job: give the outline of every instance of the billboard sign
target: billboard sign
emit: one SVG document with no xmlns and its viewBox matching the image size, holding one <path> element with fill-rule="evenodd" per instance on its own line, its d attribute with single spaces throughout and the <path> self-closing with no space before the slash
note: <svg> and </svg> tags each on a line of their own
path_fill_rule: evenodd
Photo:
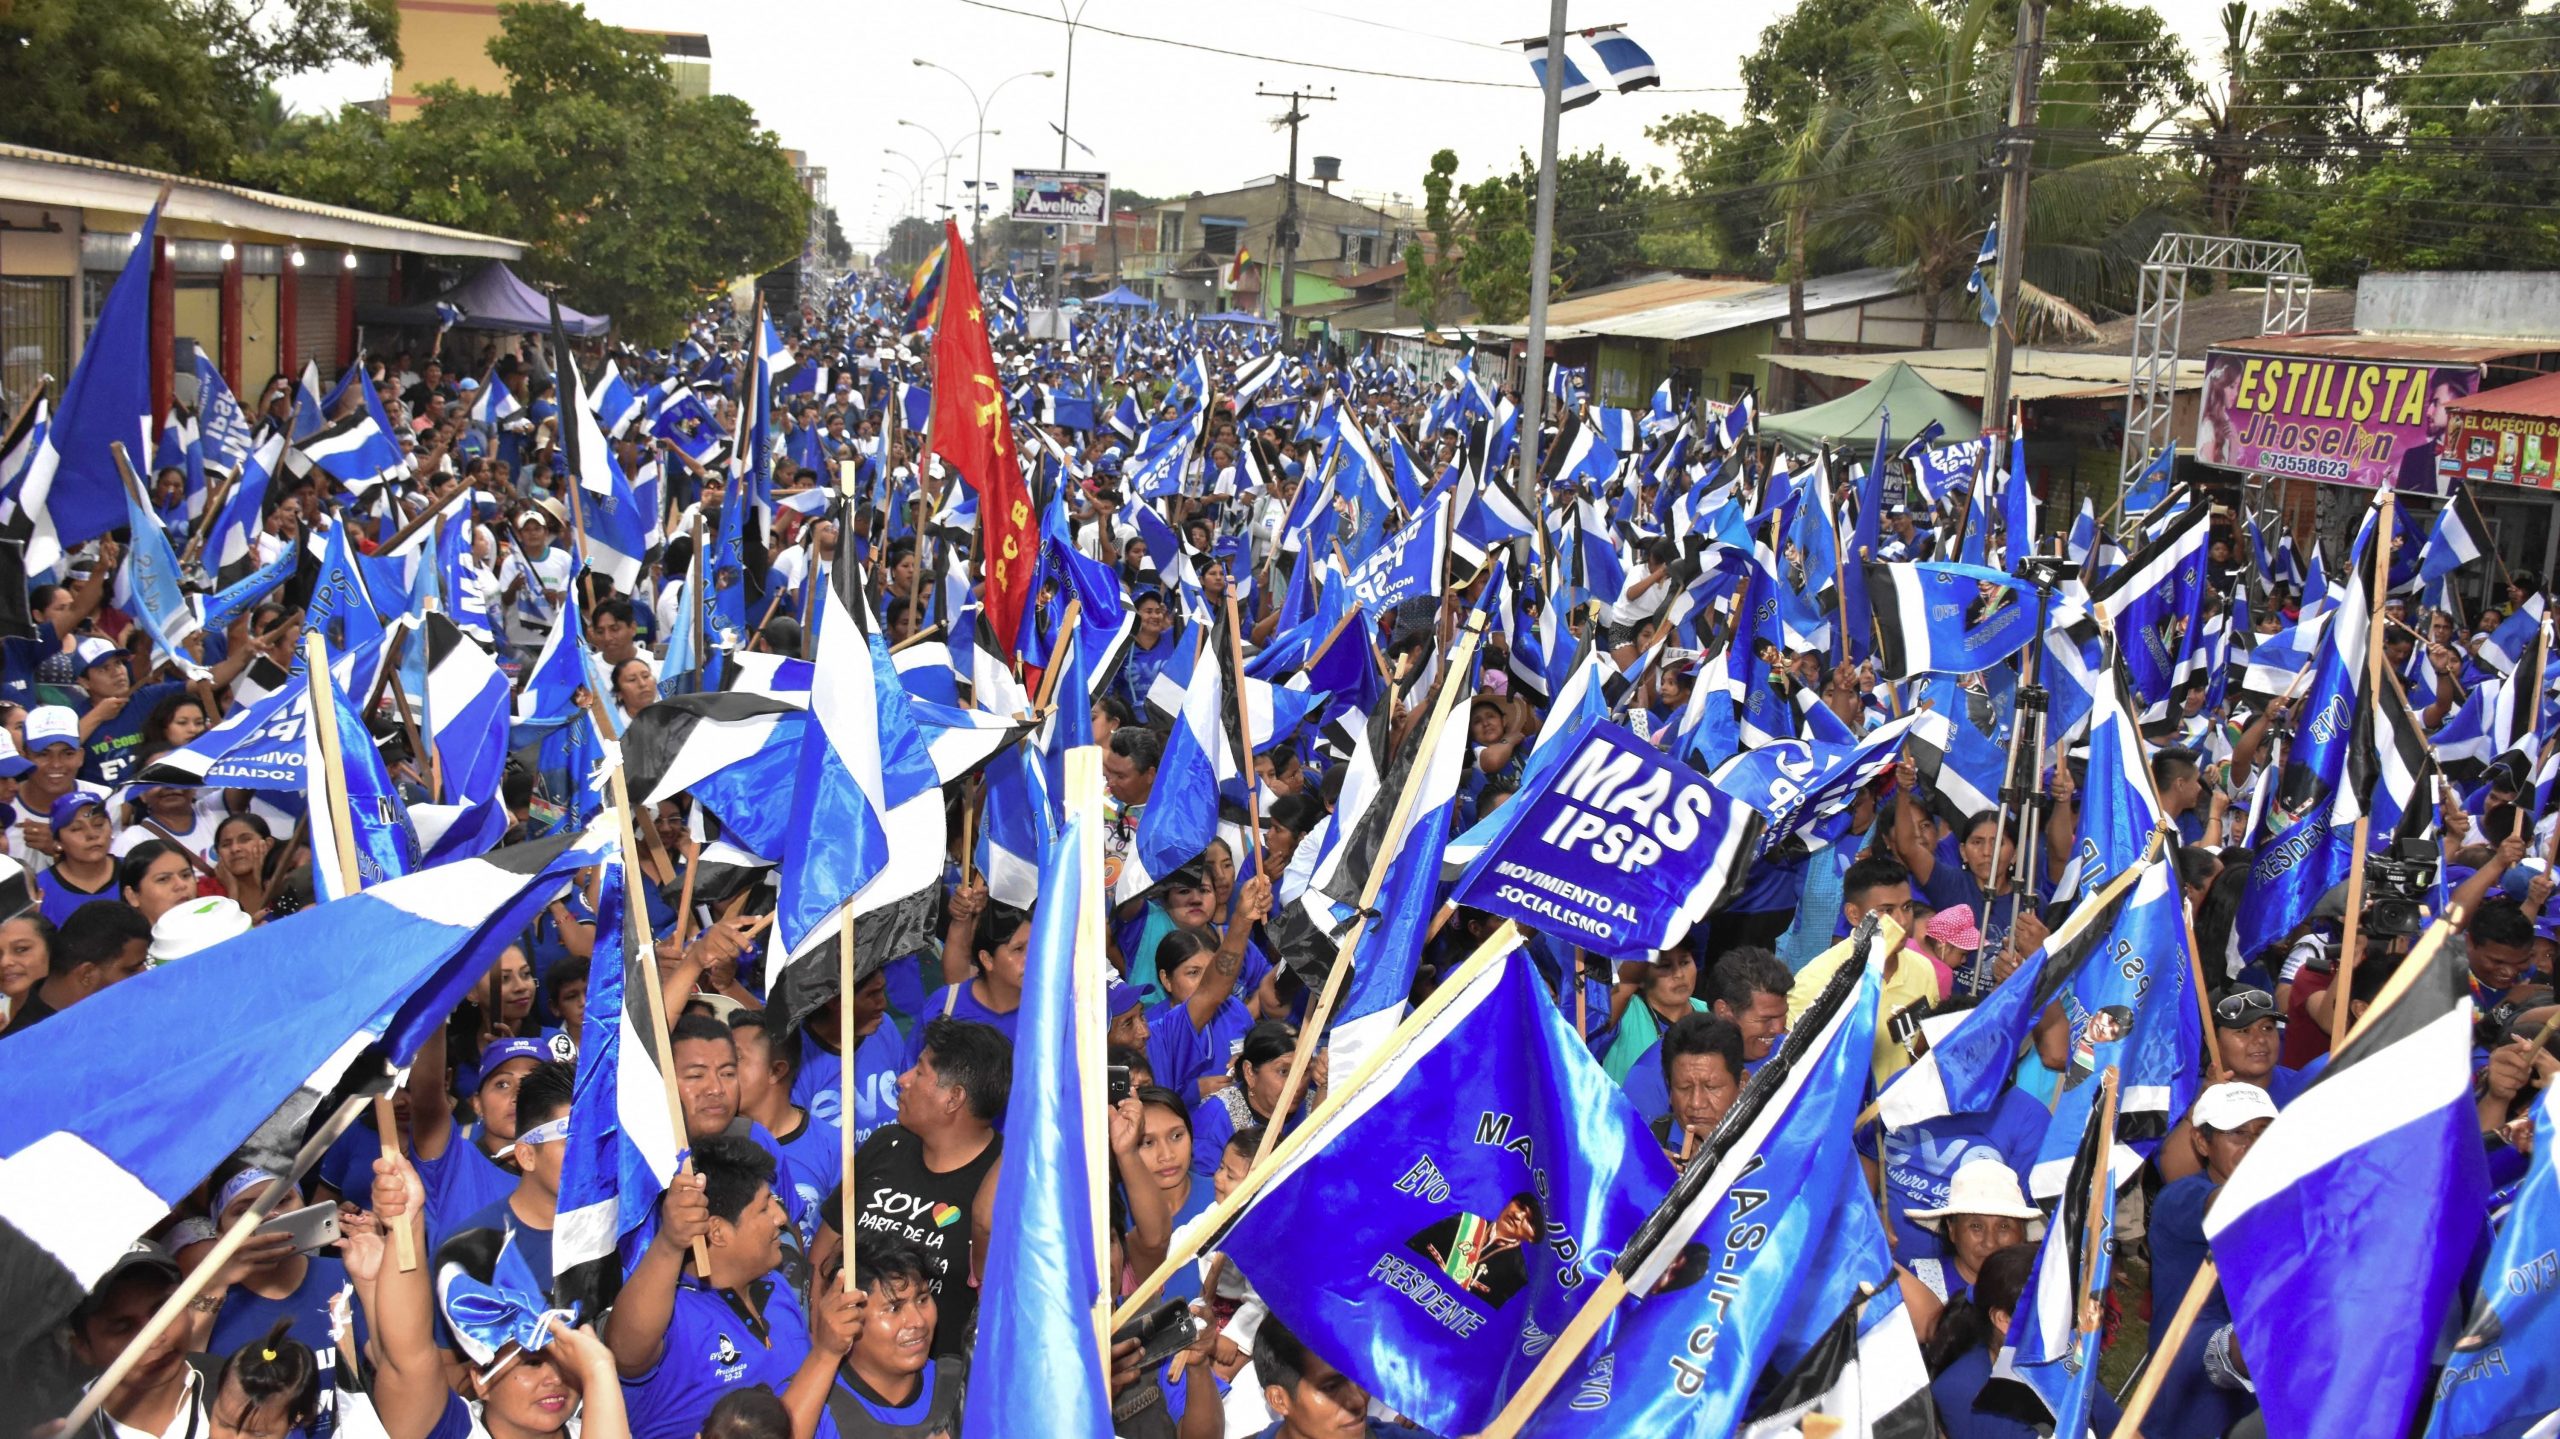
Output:
<svg viewBox="0 0 2560 1439">
<path fill-rule="evenodd" d="M 1108 220 L 1110 187 L 1107 172 L 1017 169 L 1013 171 L 1011 219 L 1046 224 L 1102 225 Z"/>
<path fill-rule="evenodd" d="M 2470 410 L 2457 415 L 2450 448 L 2458 466 L 2458 477 L 2468 482 L 2487 482 L 2545 489 L 2555 489 L 2555 468 L 2560 466 L 2560 418 Z"/>
<path fill-rule="evenodd" d="M 2253 354 L 2215 350 L 2209 354 L 2195 451 L 2198 460 L 2225 468 L 2370 488 L 2386 486 L 2440 494 L 2457 469 L 2458 459 L 2448 444 L 2449 404 L 2476 391 L 2478 368 L 2359 358 Z"/>
</svg>

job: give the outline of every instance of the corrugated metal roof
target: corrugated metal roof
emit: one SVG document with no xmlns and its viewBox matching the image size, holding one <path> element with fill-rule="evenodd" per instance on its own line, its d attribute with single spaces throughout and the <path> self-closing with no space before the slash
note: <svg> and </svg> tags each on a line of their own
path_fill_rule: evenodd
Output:
<svg viewBox="0 0 2560 1439">
<path fill-rule="evenodd" d="M 2459 412 L 2551 418 L 2560 418 L 2560 372 L 2484 391 L 2450 402 L 2446 408 Z"/>
<path fill-rule="evenodd" d="M 1554 340 L 1594 336 L 1672 340 L 1716 334 L 1781 321 L 1789 314 L 1788 286 L 1763 281 L 1724 279 L 1696 280 L 1647 281 L 1618 290 L 1570 299 L 1550 307 L 1548 338 Z M 1819 277 L 1806 282 L 1804 304 L 1810 314 L 1888 298 L 1909 289 L 1898 269 L 1876 268 Z M 1486 333 L 1512 338 L 1525 337 L 1526 326 L 1483 326 Z"/>
<path fill-rule="evenodd" d="M 1594 327 L 1603 333 L 1628 338 L 1685 339 L 1773 323 L 1787 318 L 1790 310 L 1787 285 L 1753 282 L 1727 291 Z M 1811 314 L 1888 298 L 1910 288 L 1898 269 L 1876 268 L 1813 278 L 1805 284 L 1804 307 Z"/>
<path fill-rule="evenodd" d="M 1897 363 L 1906 364 L 1943 392 L 1980 399 L 1985 389 L 1986 351 L 1977 347 L 1969 349 L 1833 355 L 1769 354 L 1769 363 L 1808 373 L 1863 380 L 1873 380 Z M 2017 352 L 2013 362 L 2011 392 L 2019 400 L 2123 396 L 2129 384 L 2131 364 L 2129 356 L 2028 349 Z M 2206 369 L 2202 361 L 2180 361 L 2176 381 L 2178 390 L 2199 389 Z"/>
<path fill-rule="evenodd" d="M 2452 336 L 2370 335 L 2357 332 L 2257 336 L 2212 346 L 2214 352 L 2405 361 L 2433 364 L 2479 364 L 2515 356 L 2548 352 L 2555 348 L 2553 342 Z"/>
<path fill-rule="evenodd" d="M 144 214 L 162 184 L 172 187 L 166 217 L 301 241 L 379 250 L 516 260 L 526 247 L 519 241 L 131 166 L 21 146 L 0 144 L 0 199 L 29 204 Z"/>
</svg>

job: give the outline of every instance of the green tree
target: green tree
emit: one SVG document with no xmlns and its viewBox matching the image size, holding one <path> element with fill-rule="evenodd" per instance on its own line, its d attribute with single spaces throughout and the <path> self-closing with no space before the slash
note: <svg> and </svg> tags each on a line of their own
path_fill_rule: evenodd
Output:
<svg viewBox="0 0 2560 1439">
<path fill-rule="evenodd" d="M 1529 203 L 1513 179 L 1497 175 L 1459 191 L 1467 238 L 1456 276 L 1477 311 L 1480 323 L 1518 323 L 1526 315 L 1534 244 Z M 1557 272 L 1561 273 L 1570 257 L 1569 247 L 1559 238 L 1555 244 Z"/>
<path fill-rule="evenodd" d="M 894 270 L 910 272 L 925 259 L 944 238 L 944 231 L 940 223 L 906 215 L 897 220 L 891 229 L 883 253 L 887 262 Z"/>
<path fill-rule="evenodd" d="M 395 0 L 43 0 L 0 0 L 0 140 L 218 180 L 231 178 L 240 153 L 272 130 L 272 81 L 343 62 L 365 63 L 398 58 Z"/>
<path fill-rule="evenodd" d="M 1418 238 L 1408 244 L 1403 255 L 1406 271 L 1401 293 L 1401 303 L 1419 313 L 1424 330 L 1435 330 L 1458 289 L 1457 271 L 1461 262 L 1458 213 L 1453 203 L 1458 156 L 1454 150 L 1444 149 L 1435 153 L 1423 181 L 1426 199 L 1424 227 L 1433 242 L 1428 247 Z"/>
<path fill-rule="evenodd" d="M 1649 186 L 1622 157 L 1602 148 L 1560 155 L 1557 164 L 1554 229 L 1558 252 L 1553 266 L 1557 278 L 1570 289 L 1587 290 L 1631 274 L 1642 267 L 1638 238 L 1648 223 Z M 1524 152 L 1512 181 L 1526 201 L 1534 203 L 1538 180 L 1536 161 Z"/>
<path fill-rule="evenodd" d="M 681 98 L 649 41 L 596 21 L 575 4 L 527 3 L 502 6 L 502 32 L 488 47 L 508 81 L 496 94 L 429 86 L 416 118 L 394 126 L 359 108 L 291 126 L 272 152 L 244 160 L 253 182 L 312 198 L 509 236 L 528 244 L 525 268 L 533 279 L 560 282 L 581 307 L 610 312 L 623 332 L 642 341 L 672 336 L 702 299 L 741 275 L 762 273 L 796 256 L 806 234 L 808 200 L 777 140 L 735 97 Z"/>
</svg>

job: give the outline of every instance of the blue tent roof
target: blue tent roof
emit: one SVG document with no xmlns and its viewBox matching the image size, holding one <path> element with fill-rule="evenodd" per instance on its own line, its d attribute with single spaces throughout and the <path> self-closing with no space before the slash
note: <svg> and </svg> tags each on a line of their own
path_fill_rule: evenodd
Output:
<svg viewBox="0 0 2560 1439">
<path fill-rule="evenodd" d="M 1124 284 L 1105 294 L 1085 301 L 1089 305 L 1108 305 L 1125 306 L 1153 310 L 1157 303 L 1135 293 Z"/>
</svg>

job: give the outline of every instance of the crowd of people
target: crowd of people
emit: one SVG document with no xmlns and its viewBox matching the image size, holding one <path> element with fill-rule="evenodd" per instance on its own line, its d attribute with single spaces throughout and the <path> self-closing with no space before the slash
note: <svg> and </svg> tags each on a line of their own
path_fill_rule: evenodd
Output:
<svg viewBox="0 0 2560 1439">
<path fill-rule="evenodd" d="M 1099 576 L 1118 615 L 1079 708 L 1102 755 L 1109 933 L 1109 1289 L 1131 1293 L 1348 1073 L 1294 1060 L 1326 976 L 1286 934 L 1370 747 L 1405 745 L 1446 683 L 1465 750 L 1450 832 L 1485 823 L 1534 783 L 1583 675 L 1611 719 L 1701 769 L 1721 759 L 1699 716 L 1774 696 L 1793 740 L 1847 747 L 1923 700 L 2003 753 L 2024 657 L 1957 674 L 1889 675 L 1841 633 L 1857 567 L 1760 522 L 1811 470 L 1667 387 L 1649 415 L 1607 410 L 1558 377 L 1547 474 L 1510 492 L 1530 528 L 1473 532 L 1420 588 L 1375 611 L 1336 597 L 1446 471 L 1482 498 L 1516 448 L 1516 389 L 1226 327 L 1087 308 L 1069 344 L 996 335 L 1014 436 L 1052 543 L 1087 567 L 1043 570 L 1044 603 Z M 199 1268 L 216 1271 L 99 1405 L 98 1438 L 792 1439 L 959 1435 L 969 1397 L 1038 890 L 988 848 L 1001 823 L 984 773 L 946 780 L 946 867 L 921 946 L 865 955 L 850 1007 L 784 1005 L 768 959 L 773 857 L 707 899 L 728 817 L 690 791 L 654 796 L 643 897 L 687 1162 L 624 1246 L 609 1313 L 557 1308 L 553 1256 L 589 991 L 605 971 L 592 870 L 507 943 L 396 1092 L 392 1135 L 360 1122 L 302 1176 L 225 1165 L 108 1271 L 11 1385 L 27 1418 L 63 1412 Z M 118 595 L 125 541 L 103 536 L 31 580 L 0 697 L 0 793 L 24 892 L 0 926 L 6 1034 L 71 1022 L 104 992 L 318 903 L 306 794 L 163 778 L 295 666 L 325 549 L 362 556 L 378 610 L 413 518 L 442 501 L 467 519 L 422 586 L 516 684 L 564 645 L 582 650 L 593 723 L 619 737 L 687 694 L 802 690 L 827 589 L 858 595 L 917 703 L 1028 712 L 1058 621 L 1004 654 L 985 609 L 983 482 L 945 466 L 909 392 L 935 378 L 902 285 L 872 275 L 774 326 L 721 305 L 674 348 L 584 353 L 582 397 L 546 337 L 396 348 L 363 358 L 327 413 L 313 385 L 282 376 L 245 410 L 257 446 L 380 408 L 401 476 L 352 484 L 326 458 L 278 470 L 239 564 L 189 557 L 206 593 L 293 556 L 274 592 L 165 652 Z M 2252 1369 L 2298 1357 L 2245 1352 L 2218 1296 L 2176 1348 L 2147 1353 L 2210 1254 L 2205 1217 L 2254 1144 L 2319 1077 L 2335 1031 L 2382 995 L 2419 931 L 2328 899 L 2260 947 L 2243 943 L 2257 851 L 2282 825 L 2296 694 L 2343 588 L 2217 513 L 2197 605 L 2155 634 L 2175 655 L 2223 642 L 2144 715 L 2143 761 L 2194 944 L 2213 1040 L 2117 1207 L 2106 1370 L 2159 1376 L 2141 1433 L 2187 1439 L 2261 1432 Z M 2092 782 L 2088 739 L 2062 726 L 1968 807 L 1954 759 L 1914 738 L 1744 868 L 1728 902 L 1667 949 L 1609 960 L 1544 934 L 1525 940 L 1564 1018 L 1675 1166 L 1713 1139 L 1871 915 L 1906 937 L 1885 964 L 1872 1081 L 1881 1090 L 2067 923 Z M 2029 1183 L 2054 1105 L 2113 1021 L 2053 993 L 1995 1105 L 1860 1140 L 1944 1436 L 1974 1439 L 2038 1432 L 1985 1398 L 2056 1208 Z M 2410 884 L 2379 873 L 2363 894 L 2460 913 L 2471 973 L 2479 1141 L 2504 1184 L 2522 1172 L 2555 1074 L 2548 725 L 2521 758 L 2438 745 Z M 1214 1241 L 1161 1287 L 1182 1320 L 1115 1335 L 1110 1382 L 1118 1434 L 1314 1439 L 1397 1427 L 1336 1336 L 1274 1311 Z M 1286 732 L 1236 734 L 1250 755 L 1207 847 L 1125 895 L 1192 677 L 1224 662 L 1280 691 L 1318 692 Z M 2397 591 L 2383 608 L 2382 660 L 2434 730 L 2527 664 L 2502 637 L 2546 603 L 2540 577 L 2519 572 L 2468 622 Z M 1888 562 L 1976 561 L 1998 459 L 1976 444 L 1950 484 L 1927 484 L 1958 449 L 1872 458 L 1904 498 L 1870 522 Z M 599 561 L 569 452 L 605 361 L 645 408 L 600 418 L 652 532 L 636 580 Z M 498 778 L 493 844 L 531 839 L 593 814 L 590 778 L 556 746 L 524 745 Z M 394 675 L 364 718 L 405 801 L 451 800 L 435 771 Z M 1459 908 L 1419 942 L 1409 998 L 1418 1003 L 1495 925 Z M 1536 1230 L 1503 1212 L 1433 1255 L 1463 1289 Z M 188 549 L 190 458 L 182 438 L 152 479 L 175 549 Z M 2145 551 L 2132 524 L 2071 545 L 2074 589 Z M 1356 708 L 1308 680 L 1337 636 L 1378 683 Z M 224 1228 L 281 1185 L 276 1222 L 215 1258 Z M 1004 1394 L 1005 1433 L 1044 1432 L 1042 1394 Z M 1643 434 L 1596 474 L 1577 468 L 1622 418 Z M 2251 670 L 2296 638 L 2311 641 L 2271 684 Z M 1613 587 L 1584 566 L 1595 542 L 1625 566 Z M 2393 544 L 2413 569 L 2427 537 L 2404 519 Z M 2343 1005 L 2332 985 L 2349 934 L 2359 948 Z M 1983 612 L 2038 600 L 1984 585 Z M 1345 475 L 1373 468 L 1383 515 Z M 1453 642 L 1496 614 L 1472 661 Z"/>
</svg>

